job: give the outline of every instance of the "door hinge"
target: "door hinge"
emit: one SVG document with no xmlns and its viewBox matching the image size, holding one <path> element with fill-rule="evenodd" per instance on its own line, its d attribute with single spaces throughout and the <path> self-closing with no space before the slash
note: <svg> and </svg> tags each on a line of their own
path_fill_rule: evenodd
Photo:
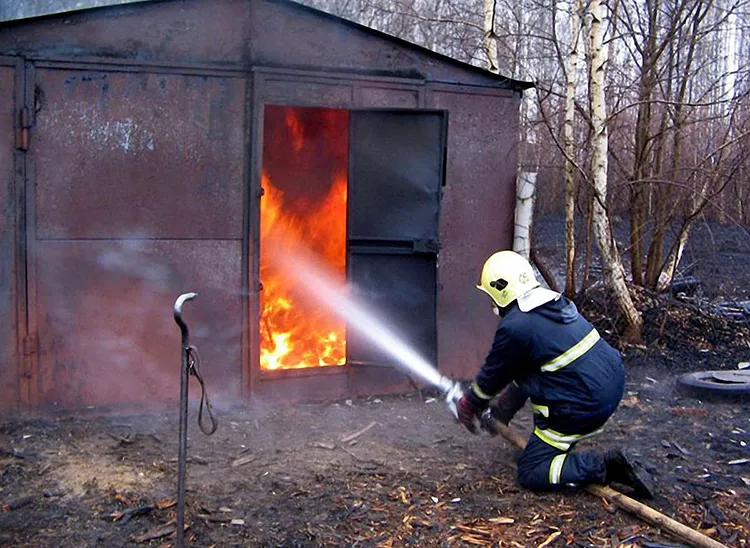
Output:
<svg viewBox="0 0 750 548">
<path fill-rule="evenodd" d="M 29 132 L 32 125 L 32 118 L 30 109 L 26 106 L 25 106 L 20 109 L 19 116 L 19 124 L 20 128 L 18 133 L 16 149 L 27 151 L 29 147 Z"/>
</svg>

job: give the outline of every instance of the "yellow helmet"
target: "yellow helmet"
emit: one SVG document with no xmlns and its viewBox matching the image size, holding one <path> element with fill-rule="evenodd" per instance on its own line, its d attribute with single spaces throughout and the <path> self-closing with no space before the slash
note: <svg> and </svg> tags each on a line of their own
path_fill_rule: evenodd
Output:
<svg viewBox="0 0 750 548">
<path fill-rule="evenodd" d="M 507 250 L 494 253 L 484 263 L 479 284 L 475 286 L 490 296 L 497 307 L 504 308 L 523 295 L 540 285 L 536 279 L 534 271 L 530 263 L 522 256 L 512 251 Z"/>
</svg>

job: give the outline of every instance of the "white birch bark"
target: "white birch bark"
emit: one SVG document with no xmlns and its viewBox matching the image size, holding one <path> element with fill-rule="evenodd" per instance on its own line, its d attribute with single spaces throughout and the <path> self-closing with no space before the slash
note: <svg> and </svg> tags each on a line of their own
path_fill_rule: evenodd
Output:
<svg viewBox="0 0 750 548">
<path fill-rule="evenodd" d="M 592 141 L 591 166 L 592 183 L 595 196 L 593 210 L 594 230 L 602 257 L 604 271 L 608 285 L 614 294 L 621 312 L 626 322 L 625 337 L 631 340 L 641 341 L 642 319 L 633 302 L 625 282 L 624 271 L 606 210 L 608 171 L 608 133 L 606 123 L 606 111 L 604 82 L 605 66 L 607 61 L 603 43 L 603 29 L 604 6 L 601 0 L 591 0 L 589 6 L 589 38 L 590 46 L 589 79 L 591 106 Z"/>
<path fill-rule="evenodd" d="M 677 266 L 678 266 L 689 237 L 689 231 L 685 230 L 680 233 L 675 247 L 668 257 L 667 264 L 659 278 L 657 290 L 664 291 L 671 283 L 674 278 Z"/>
<path fill-rule="evenodd" d="M 564 131 L 563 135 L 565 155 L 564 171 L 565 185 L 565 216 L 566 238 L 566 282 L 565 293 L 569 296 L 574 295 L 576 286 L 575 267 L 576 250 L 575 243 L 575 212 L 576 182 L 576 169 L 574 164 L 575 152 L 574 131 L 575 99 L 577 84 L 577 77 L 580 55 L 580 16 L 581 0 L 572 0 L 570 4 L 570 21 L 571 39 L 567 62 Z"/>
<path fill-rule="evenodd" d="M 516 197 L 515 220 L 513 250 L 530 260 L 530 241 L 532 225 L 537 173 L 524 171 L 519 173 L 517 180 Z"/>
</svg>

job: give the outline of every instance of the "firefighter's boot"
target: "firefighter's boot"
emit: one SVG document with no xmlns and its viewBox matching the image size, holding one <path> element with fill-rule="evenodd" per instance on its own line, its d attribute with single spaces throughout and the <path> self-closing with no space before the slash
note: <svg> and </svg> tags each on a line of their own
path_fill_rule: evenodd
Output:
<svg viewBox="0 0 750 548">
<path fill-rule="evenodd" d="M 631 460 L 620 450 L 609 450 L 604 455 L 604 459 L 606 470 L 606 483 L 618 483 L 632 488 L 637 497 L 649 499 L 653 498 L 653 487 L 648 472 Z"/>
</svg>

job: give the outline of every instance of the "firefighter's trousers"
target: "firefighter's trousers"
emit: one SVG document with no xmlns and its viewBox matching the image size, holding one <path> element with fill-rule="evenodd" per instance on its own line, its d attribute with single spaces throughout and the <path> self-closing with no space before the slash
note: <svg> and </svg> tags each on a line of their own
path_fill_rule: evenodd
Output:
<svg viewBox="0 0 750 548">
<path fill-rule="evenodd" d="M 537 429 L 531 437 L 517 464 L 518 482 L 525 488 L 536 491 L 548 491 L 566 487 L 581 486 L 593 483 L 605 484 L 606 472 L 605 462 L 601 454 L 593 451 L 577 453 L 571 452 L 577 442 L 567 444 L 563 442 L 553 445 L 543 439 L 550 431 L 541 431 Z"/>
</svg>

